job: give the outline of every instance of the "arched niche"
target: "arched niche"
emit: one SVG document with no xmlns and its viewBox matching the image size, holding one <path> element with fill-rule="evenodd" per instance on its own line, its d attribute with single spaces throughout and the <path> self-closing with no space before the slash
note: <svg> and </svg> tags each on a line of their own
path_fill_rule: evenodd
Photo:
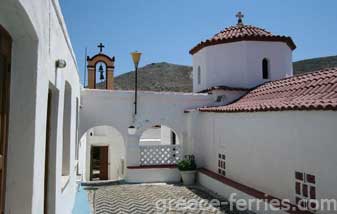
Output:
<svg viewBox="0 0 337 214">
<path fill-rule="evenodd" d="M 79 172 L 83 178 L 86 182 L 102 180 L 120 180 L 124 179 L 126 172 L 126 144 L 123 135 L 114 127 L 106 125 L 96 126 L 89 129 L 83 134 L 80 140 L 79 147 Z"/>
</svg>

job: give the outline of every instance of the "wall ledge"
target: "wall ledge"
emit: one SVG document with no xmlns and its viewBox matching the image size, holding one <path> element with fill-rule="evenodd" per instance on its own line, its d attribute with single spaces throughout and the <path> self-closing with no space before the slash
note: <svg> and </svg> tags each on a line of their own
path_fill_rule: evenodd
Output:
<svg viewBox="0 0 337 214">
<path fill-rule="evenodd" d="M 267 194 L 263 192 L 235 181 L 220 175 L 210 170 L 203 168 L 201 168 L 197 171 L 211 178 L 240 191 L 256 198 L 259 199 L 263 200 L 269 203 L 273 201 L 277 200 L 281 202 L 282 200 L 273 196 Z M 289 209 L 291 210 L 284 210 L 285 212 L 293 214 L 314 214 L 311 212 L 307 211 L 299 210 L 297 206 L 293 204 L 289 204 L 291 208 Z M 281 206 L 280 208 L 285 208 Z"/>
<path fill-rule="evenodd" d="M 177 168 L 176 165 L 172 164 L 173 165 L 154 165 L 138 166 L 128 166 L 127 169 L 158 169 L 173 168 Z"/>
</svg>

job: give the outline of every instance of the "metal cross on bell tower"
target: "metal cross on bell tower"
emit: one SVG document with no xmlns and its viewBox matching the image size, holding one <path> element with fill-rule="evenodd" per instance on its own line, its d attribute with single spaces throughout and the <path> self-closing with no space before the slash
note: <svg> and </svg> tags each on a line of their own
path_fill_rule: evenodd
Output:
<svg viewBox="0 0 337 214">
<path fill-rule="evenodd" d="M 237 19 L 238 17 L 238 21 L 237 25 L 242 26 L 243 24 L 243 20 L 242 20 L 244 16 L 244 15 L 240 10 L 236 15 Z"/>
<path fill-rule="evenodd" d="M 102 52 L 104 47 L 106 47 L 101 43 L 97 46 L 100 50 L 100 54 Z"/>
</svg>

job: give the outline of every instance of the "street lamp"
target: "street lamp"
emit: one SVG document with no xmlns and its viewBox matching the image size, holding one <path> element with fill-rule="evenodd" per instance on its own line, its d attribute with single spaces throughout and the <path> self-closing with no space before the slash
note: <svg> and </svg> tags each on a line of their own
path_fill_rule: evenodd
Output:
<svg viewBox="0 0 337 214">
<path fill-rule="evenodd" d="M 135 118 L 137 114 L 137 101 L 138 83 L 138 67 L 142 53 L 136 51 L 131 53 L 132 59 L 134 63 L 135 69 L 135 88 L 134 105 L 134 121 L 132 122 L 135 122 Z M 131 135 L 135 135 L 137 130 L 135 126 L 133 125 L 132 125 L 128 127 L 128 133 Z"/>
<path fill-rule="evenodd" d="M 133 52 L 131 54 L 134 64 L 135 68 L 135 96 L 134 105 L 135 105 L 134 112 L 135 117 L 137 114 L 137 100 L 138 84 L 138 67 L 139 63 L 142 53 L 141 53 L 137 51 Z"/>
</svg>

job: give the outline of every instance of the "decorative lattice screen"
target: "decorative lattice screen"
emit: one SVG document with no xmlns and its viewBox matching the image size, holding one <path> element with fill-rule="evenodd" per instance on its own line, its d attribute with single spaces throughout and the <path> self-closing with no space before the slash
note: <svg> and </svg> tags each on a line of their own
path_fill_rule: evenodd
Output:
<svg viewBox="0 0 337 214">
<path fill-rule="evenodd" d="M 140 145 L 140 165 L 144 166 L 145 165 L 165 165 L 176 164 L 179 159 L 180 161 L 181 157 L 181 149 L 180 145 Z"/>
</svg>

